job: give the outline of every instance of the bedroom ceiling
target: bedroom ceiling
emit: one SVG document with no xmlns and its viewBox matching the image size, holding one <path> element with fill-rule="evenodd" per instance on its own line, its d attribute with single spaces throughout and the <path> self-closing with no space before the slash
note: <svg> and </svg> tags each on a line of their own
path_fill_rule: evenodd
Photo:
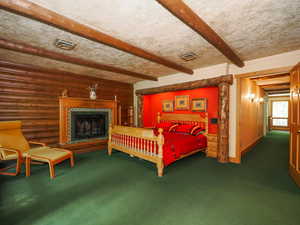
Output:
<svg viewBox="0 0 300 225">
<path fill-rule="evenodd" d="M 104 0 L 100 1 L 68 0 L 30 0 L 33 2 L 67 17 L 105 33 L 139 47 L 189 68 L 193 69 L 228 62 L 224 56 L 204 39 L 174 16 L 154 0 Z M 213 0 L 209 1 L 195 0 L 185 0 L 184 2 L 221 36 L 224 40 L 244 61 L 300 49 L 300 0 L 279 0 L 275 1 L 269 0 Z M 25 42 L 32 45 L 54 51 L 98 62 L 157 77 L 177 73 L 177 71 L 110 47 L 89 40 L 31 19 L 0 9 L 0 38 Z M 142 80 L 115 73 L 103 71 L 42 58 L 38 56 L 32 56 L 7 50 L 0 49 L 0 58 L 11 61 L 37 65 L 48 68 L 55 68 L 76 73 L 125 82 L 132 83 Z M 56 48 L 53 44 L 56 38 L 74 42 L 77 46 L 74 50 L 66 51 Z M 192 61 L 185 62 L 179 56 L 188 52 L 195 52 L 198 57 Z"/>
</svg>

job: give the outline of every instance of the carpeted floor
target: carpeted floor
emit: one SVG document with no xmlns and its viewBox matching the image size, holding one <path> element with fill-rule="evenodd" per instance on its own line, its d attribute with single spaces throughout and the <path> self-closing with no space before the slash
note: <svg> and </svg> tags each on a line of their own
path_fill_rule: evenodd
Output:
<svg viewBox="0 0 300 225">
<path fill-rule="evenodd" d="M 0 176 L 0 224 L 7 225 L 122 225 L 288 225 L 300 225 L 300 191 L 288 175 L 288 134 L 281 132 L 272 132 L 266 137 L 246 155 L 241 165 L 216 163 L 215 159 L 205 158 L 201 153 L 179 161 L 165 169 L 165 175 L 162 179 L 157 177 L 154 165 L 135 158 L 131 158 L 124 154 L 115 152 L 110 158 L 105 151 L 101 151 L 77 155 L 75 167 L 71 170 L 68 163 L 64 163 L 56 167 L 57 178 L 50 180 L 47 167 L 43 165 L 33 165 L 32 170 L 32 177 L 26 178 L 23 174 L 17 177 Z"/>
</svg>

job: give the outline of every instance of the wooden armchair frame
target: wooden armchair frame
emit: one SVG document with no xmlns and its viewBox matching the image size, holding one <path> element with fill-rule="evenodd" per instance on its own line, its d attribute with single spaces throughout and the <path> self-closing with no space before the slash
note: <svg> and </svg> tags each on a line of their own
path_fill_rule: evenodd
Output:
<svg viewBox="0 0 300 225">
<path fill-rule="evenodd" d="M 14 176 L 18 175 L 21 171 L 22 162 L 23 163 L 25 162 L 24 158 L 25 158 L 23 154 L 20 150 L 11 148 L 3 148 L 0 144 L 0 154 L 6 154 L 2 151 L 15 152 L 17 155 L 16 161 L 17 160 L 16 164 L 16 168 L 15 172 L 2 172 L 5 171 L 8 169 L 12 168 L 12 166 L 10 166 L 3 168 L 0 169 L 0 175 L 7 175 Z M 38 145 L 45 146 L 47 145 L 45 143 L 30 141 L 27 142 L 30 144 Z M 11 160 L 15 160 L 13 159 L 8 159 Z M 7 160 L 2 160 L 5 161 L 9 161 Z M 5 158 L 4 156 L 3 158 Z"/>
</svg>

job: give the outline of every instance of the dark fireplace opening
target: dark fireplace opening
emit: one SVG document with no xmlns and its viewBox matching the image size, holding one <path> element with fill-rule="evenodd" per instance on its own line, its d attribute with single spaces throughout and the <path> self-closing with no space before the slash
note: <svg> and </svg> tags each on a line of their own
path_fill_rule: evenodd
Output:
<svg viewBox="0 0 300 225">
<path fill-rule="evenodd" d="M 108 112 L 106 112 L 100 111 L 102 112 L 95 111 L 91 112 L 77 111 L 73 111 L 71 114 L 71 141 L 83 141 L 87 139 L 96 138 L 103 138 L 103 139 L 108 137 Z"/>
</svg>

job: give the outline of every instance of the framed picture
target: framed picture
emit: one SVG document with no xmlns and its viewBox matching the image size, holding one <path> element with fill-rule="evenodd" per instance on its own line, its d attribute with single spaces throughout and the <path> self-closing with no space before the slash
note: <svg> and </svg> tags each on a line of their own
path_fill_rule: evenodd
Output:
<svg viewBox="0 0 300 225">
<path fill-rule="evenodd" d="M 162 105 L 162 111 L 165 112 L 173 112 L 174 110 L 174 105 L 172 100 L 163 100 Z"/>
<path fill-rule="evenodd" d="M 181 96 L 175 96 L 175 110 L 189 110 L 189 105 L 190 107 L 189 100 L 189 96 L 187 95 L 183 95 Z"/>
<path fill-rule="evenodd" d="M 206 112 L 207 110 L 207 99 L 205 98 L 195 98 L 197 99 L 192 99 L 192 105 L 191 103 L 192 107 L 191 106 L 192 110 L 193 111 L 202 112 Z"/>
</svg>

